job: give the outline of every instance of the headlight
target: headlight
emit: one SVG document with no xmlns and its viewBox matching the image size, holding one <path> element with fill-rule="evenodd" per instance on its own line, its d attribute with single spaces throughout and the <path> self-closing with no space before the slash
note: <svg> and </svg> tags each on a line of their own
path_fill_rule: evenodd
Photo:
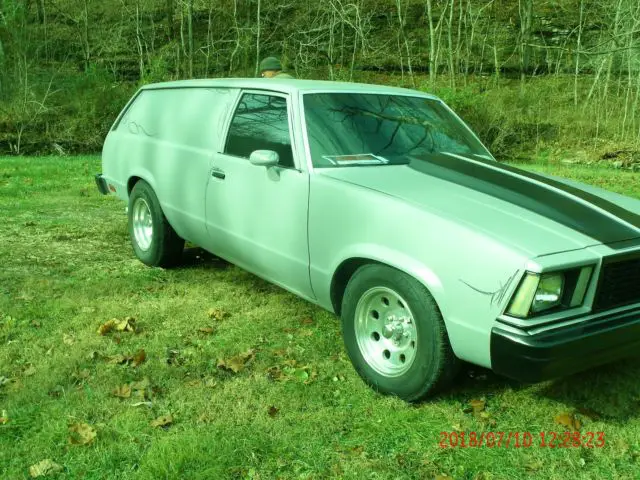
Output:
<svg viewBox="0 0 640 480">
<path fill-rule="evenodd" d="M 505 313 L 509 315 L 521 318 L 527 318 L 554 308 L 569 308 L 582 306 L 593 270 L 593 265 L 580 268 L 573 269 L 562 272 L 556 272 L 539 274 L 527 272 L 522 280 L 511 301 Z"/>
<path fill-rule="evenodd" d="M 531 310 L 537 313 L 560 305 L 562 298 L 564 283 L 564 275 L 561 273 L 554 273 L 552 274 L 543 274 L 540 278 L 531 306 Z"/>
</svg>

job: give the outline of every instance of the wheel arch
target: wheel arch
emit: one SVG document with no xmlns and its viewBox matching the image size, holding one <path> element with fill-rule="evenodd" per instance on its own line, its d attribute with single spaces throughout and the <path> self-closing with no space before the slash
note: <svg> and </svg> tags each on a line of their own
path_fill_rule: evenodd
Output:
<svg viewBox="0 0 640 480">
<path fill-rule="evenodd" d="M 372 255 L 352 256 L 341 261 L 335 270 L 331 280 L 329 292 L 331 304 L 336 315 L 341 315 L 342 302 L 347 285 L 350 279 L 360 267 L 369 264 L 374 264 L 383 265 L 400 271 L 414 278 L 425 286 L 431 294 L 444 318 L 446 309 L 441 281 L 430 268 L 406 257 L 402 254 L 397 254 L 397 256 L 385 258 L 395 258 L 391 261 Z"/>
</svg>

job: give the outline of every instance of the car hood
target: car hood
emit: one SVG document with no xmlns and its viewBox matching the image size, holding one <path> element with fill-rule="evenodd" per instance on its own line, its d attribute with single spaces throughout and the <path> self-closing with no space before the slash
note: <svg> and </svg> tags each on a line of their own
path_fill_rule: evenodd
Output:
<svg viewBox="0 0 640 480">
<path fill-rule="evenodd" d="M 573 182 L 568 182 L 523 170 L 491 160 L 478 160 L 450 154 L 436 154 L 426 157 L 415 157 L 406 165 L 365 166 L 318 169 L 321 174 L 401 199 L 446 219 L 464 224 L 473 230 L 494 238 L 519 250 L 531 257 L 573 250 L 601 244 L 608 244 L 626 246 L 629 240 L 640 239 L 640 201 Z"/>
</svg>

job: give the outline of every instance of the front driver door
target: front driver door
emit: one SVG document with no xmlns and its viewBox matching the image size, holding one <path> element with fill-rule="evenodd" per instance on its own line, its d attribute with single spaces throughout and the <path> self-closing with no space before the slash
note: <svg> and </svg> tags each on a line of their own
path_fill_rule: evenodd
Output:
<svg viewBox="0 0 640 480">
<path fill-rule="evenodd" d="M 313 298 L 309 277 L 309 258 L 307 232 L 309 181 L 308 174 L 296 167 L 301 164 L 291 140 L 289 97 L 275 93 L 243 92 L 231 120 L 223 152 L 214 154 L 206 198 L 206 221 L 213 251 L 222 257 L 273 282 L 289 289 L 304 297 Z M 268 167 L 252 165 L 248 157 L 254 150 L 274 150 L 280 157 L 280 165 Z"/>
</svg>

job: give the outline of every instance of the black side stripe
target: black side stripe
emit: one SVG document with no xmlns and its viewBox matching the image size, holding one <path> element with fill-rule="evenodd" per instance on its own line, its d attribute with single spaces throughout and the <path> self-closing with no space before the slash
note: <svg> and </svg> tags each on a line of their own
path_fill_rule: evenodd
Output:
<svg viewBox="0 0 640 480">
<path fill-rule="evenodd" d="M 414 157 L 408 166 L 418 171 L 474 190 L 519 206 L 588 236 L 600 243 L 613 243 L 640 237 L 640 215 L 620 207 L 601 198 L 578 189 L 547 178 L 490 160 L 468 160 L 453 155 L 441 154 L 433 154 L 426 156 Z M 566 195 L 552 189 L 531 181 L 527 178 L 535 180 L 570 194 Z M 636 227 L 637 229 L 605 214 L 601 209 Z M 590 203 L 591 206 L 579 201 L 576 197 Z M 516 173 L 516 177 L 505 172 Z"/>
</svg>

